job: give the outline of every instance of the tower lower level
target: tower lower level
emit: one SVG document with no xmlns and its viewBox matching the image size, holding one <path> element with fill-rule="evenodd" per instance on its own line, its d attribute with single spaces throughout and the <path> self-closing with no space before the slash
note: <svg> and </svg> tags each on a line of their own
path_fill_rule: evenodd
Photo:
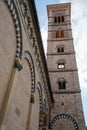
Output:
<svg viewBox="0 0 87 130">
<path fill-rule="evenodd" d="M 78 71 L 76 63 L 75 53 L 73 41 L 71 25 L 71 5 L 70 3 L 67 3 L 63 4 L 47 5 L 48 15 L 48 40 L 47 57 L 47 61 L 49 74 L 51 83 L 53 96 L 55 101 L 54 106 L 51 111 L 51 115 L 50 130 L 86 130 L 85 124 L 83 111 L 81 97 L 81 93 L 78 76 Z"/>
</svg>

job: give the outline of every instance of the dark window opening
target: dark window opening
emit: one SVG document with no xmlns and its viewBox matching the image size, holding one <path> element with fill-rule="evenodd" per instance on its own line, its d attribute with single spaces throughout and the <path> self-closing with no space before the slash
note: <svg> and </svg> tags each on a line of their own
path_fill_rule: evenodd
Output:
<svg viewBox="0 0 87 130">
<path fill-rule="evenodd" d="M 66 83 L 67 83 L 66 79 L 61 77 L 61 79 L 60 77 L 57 81 L 58 87 L 60 89 L 66 89 Z"/>
<path fill-rule="evenodd" d="M 61 17 L 62 21 L 63 23 L 64 21 L 64 16 Z"/>
<path fill-rule="evenodd" d="M 64 52 L 64 47 L 58 47 L 57 50 L 57 52 Z"/>
<path fill-rule="evenodd" d="M 64 106 L 64 105 L 63 101 L 61 105 Z"/>
<path fill-rule="evenodd" d="M 64 52 L 64 49 L 65 48 L 61 47 L 61 52 Z"/>
<path fill-rule="evenodd" d="M 54 23 L 57 23 L 57 17 L 54 17 Z"/>
<path fill-rule="evenodd" d="M 57 47 L 57 52 L 61 52 L 59 47 L 58 49 Z"/>
<path fill-rule="evenodd" d="M 59 81 L 58 85 L 59 83 L 59 89 L 66 89 L 66 81 Z"/>
<path fill-rule="evenodd" d="M 58 18 L 58 23 L 62 22 L 61 21 L 60 15 Z"/>
</svg>

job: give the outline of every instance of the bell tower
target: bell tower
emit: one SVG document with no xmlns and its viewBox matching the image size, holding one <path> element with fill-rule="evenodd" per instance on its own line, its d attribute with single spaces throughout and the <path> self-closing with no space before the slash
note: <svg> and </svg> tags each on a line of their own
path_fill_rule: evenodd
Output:
<svg viewBox="0 0 87 130">
<path fill-rule="evenodd" d="M 47 7 L 48 15 L 48 38 L 47 57 L 47 61 L 49 74 L 51 83 L 52 91 L 55 103 L 54 102 L 54 106 L 51 111 L 50 130 L 86 130 L 85 124 L 83 111 L 81 97 L 81 92 L 79 84 L 78 73 L 78 71 L 76 63 L 75 53 L 73 41 L 71 25 L 71 4 L 69 3 L 65 3 L 63 4 L 48 5 Z"/>
</svg>

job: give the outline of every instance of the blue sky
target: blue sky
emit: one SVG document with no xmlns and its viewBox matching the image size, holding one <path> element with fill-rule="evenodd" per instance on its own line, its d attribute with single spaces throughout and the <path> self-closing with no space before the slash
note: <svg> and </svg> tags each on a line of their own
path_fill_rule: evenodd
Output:
<svg viewBox="0 0 87 130">
<path fill-rule="evenodd" d="M 86 61 L 87 55 L 87 0 L 35 0 L 37 10 L 39 21 L 41 31 L 43 42 L 45 52 L 46 54 L 47 48 L 47 30 L 48 26 L 47 11 L 46 6 L 50 4 L 54 4 L 63 3 L 71 2 L 71 15 L 72 29 L 74 41 L 74 44 L 76 53 L 76 57 L 78 69 L 80 85 L 81 89 L 81 93 L 82 97 L 83 105 L 84 112 L 86 124 L 87 126 L 87 59 Z"/>
</svg>

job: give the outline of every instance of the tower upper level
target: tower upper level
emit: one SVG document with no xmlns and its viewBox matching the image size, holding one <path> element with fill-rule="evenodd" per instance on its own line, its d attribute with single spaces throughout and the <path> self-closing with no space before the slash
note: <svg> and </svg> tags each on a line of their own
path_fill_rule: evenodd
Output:
<svg viewBox="0 0 87 130">
<path fill-rule="evenodd" d="M 61 38 L 65 39 L 70 38 L 72 38 L 71 23 L 71 3 L 65 3 L 67 4 L 63 3 L 65 4 L 48 5 L 47 7 L 48 15 L 48 27 L 49 25 L 48 32 L 48 40 L 61 40 Z"/>
<path fill-rule="evenodd" d="M 57 87 L 57 83 L 60 83 L 61 80 L 63 84 L 64 83 L 64 89 L 67 90 L 74 90 L 74 88 L 79 89 L 79 82 L 77 72 L 77 66 L 76 62 L 74 46 L 73 42 L 71 26 L 71 4 L 69 3 L 65 3 L 63 4 L 59 4 L 49 5 L 47 6 L 48 14 L 48 36 L 47 53 L 47 58 L 48 70 L 50 74 L 51 84 L 53 89 L 54 91 L 54 89 L 60 91 L 60 89 L 58 90 Z M 75 79 L 74 80 L 76 81 L 73 81 L 73 77 L 75 77 Z M 67 84 L 67 88 L 65 85 L 65 84 Z M 77 77 L 77 80 L 75 80 L 76 79 Z M 68 80 L 69 79 L 71 80 Z"/>
</svg>

